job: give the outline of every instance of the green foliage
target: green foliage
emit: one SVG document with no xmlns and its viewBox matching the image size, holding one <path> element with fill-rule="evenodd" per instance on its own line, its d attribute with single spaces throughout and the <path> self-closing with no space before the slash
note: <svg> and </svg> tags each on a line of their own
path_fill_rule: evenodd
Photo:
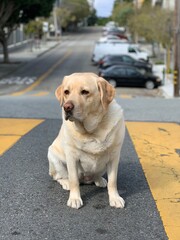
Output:
<svg viewBox="0 0 180 240">
<path fill-rule="evenodd" d="M 97 15 L 96 14 L 96 10 L 95 9 L 91 11 L 90 16 L 89 15 L 87 22 L 88 20 L 88 26 L 92 26 L 96 24 L 98 19 Z"/>
<path fill-rule="evenodd" d="M 70 25 L 77 25 L 78 22 L 82 21 L 82 20 L 90 15 L 89 5 L 86 0 L 62 0 L 60 8 L 57 8 L 57 16 L 59 20 L 60 24 L 63 28 L 67 28 Z"/>
<path fill-rule="evenodd" d="M 9 61 L 8 56 L 7 41 L 12 31 L 17 28 L 17 26 L 21 23 L 27 23 L 31 20 L 35 19 L 35 17 L 45 16 L 45 17 L 49 16 L 50 13 L 53 7 L 54 0 L 5 0 L 0 0 L 0 43 L 2 44 L 4 53 L 4 62 L 8 62 Z"/>
<path fill-rule="evenodd" d="M 124 26 L 127 25 L 127 22 L 129 18 L 134 12 L 134 8 L 132 3 L 128 3 L 122 2 L 123 3 L 117 2 L 116 1 L 114 6 L 115 6 L 113 10 L 112 17 L 113 21 L 118 22 L 118 23 L 120 26 Z"/>
<path fill-rule="evenodd" d="M 43 34 L 43 19 L 39 19 L 37 20 L 33 20 L 29 22 L 29 23 L 24 26 L 24 30 L 25 34 L 31 36 L 35 36 L 39 38 L 41 38 Z"/>
<path fill-rule="evenodd" d="M 139 9 L 135 8 L 135 5 L 130 1 L 125 1 L 121 2 L 117 0 L 115 2 L 112 17 L 112 19 L 122 26 L 122 25 L 127 26 L 131 33 L 132 34 L 137 34 L 141 37 L 145 38 L 149 42 L 156 42 L 161 44 L 165 47 L 170 47 L 172 43 L 172 39 L 173 35 L 172 33 L 173 25 L 173 14 L 171 11 L 157 7 L 151 7 L 151 0 L 145 0 L 142 7 Z"/>
<path fill-rule="evenodd" d="M 143 7 L 132 16 L 131 17 L 128 21 L 128 26 L 131 32 L 137 32 L 139 36 L 144 37 L 147 41 L 160 43 L 165 47 L 170 46 L 172 41 L 173 18 L 172 12 L 169 11 L 158 7 L 154 8 L 149 5 L 146 5 Z"/>
<path fill-rule="evenodd" d="M 71 13 L 67 8 L 63 7 L 59 8 L 56 9 L 57 17 L 59 21 L 62 28 L 66 29 L 68 26 L 69 22 L 71 18 Z"/>
<path fill-rule="evenodd" d="M 143 5 L 148 4 L 150 5 L 152 1 L 150 0 L 144 0 Z"/>
<path fill-rule="evenodd" d="M 38 16 L 39 17 L 47 17 L 49 16 L 53 6 L 54 0 L 47 0 L 43 1 L 39 0 L 34 0 L 29 2 L 31 3 L 28 6 L 27 3 L 24 3 L 24 5 L 22 5 L 23 11 L 23 13 L 20 19 L 21 22 L 26 23 L 30 20 L 31 20 Z"/>
<path fill-rule="evenodd" d="M 0 20 L 1 18 L 0 28 L 3 27 L 9 27 L 13 28 L 16 24 L 22 23 L 26 23 L 31 20 L 38 16 L 38 17 L 42 16 L 46 17 L 49 16 L 53 6 L 53 4 L 55 0 L 43 0 L 45 1 L 37 0 L 25 0 L 27 1 L 21 0 L 1 0 L 0 3 Z"/>
<path fill-rule="evenodd" d="M 101 26 L 107 25 L 105 24 L 107 23 L 112 20 L 111 19 L 111 18 L 98 18 L 97 20 L 97 24 Z"/>
</svg>

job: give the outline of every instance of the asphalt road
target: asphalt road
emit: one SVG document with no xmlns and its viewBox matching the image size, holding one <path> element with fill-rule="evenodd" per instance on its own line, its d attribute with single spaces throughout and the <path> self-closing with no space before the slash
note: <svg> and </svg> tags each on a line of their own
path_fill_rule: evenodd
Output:
<svg viewBox="0 0 180 240">
<path fill-rule="evenodd" d="M 90 60 L 94 42 L 101 33 L 91 29 L 70 36 L 60 45 L 48 52 L 24 65 L 9 77 L 34 77 L 34 82 L 30 84 L 4 84 L 3 89 L 4 95 L 0 97 L 0 143 L 5 149 L 0 156 L 0 239 L 5 240 L 74 240 L 89 239 L 108 240 L 112 239 L 135 240 L 164 240 L 168 239 L 175 240 L 180 238 L 173 238 L 172 229 L 167 224 L 163 211 L 159 210 L 158 202 L 154 197 L 154 190 L 151 186 L 137 151 L 134 146 L 134 141 L 131 134 L 127 129 L 122 152 L 118 177 L 118 190 L 126 202 L 126 207 L 122 209 L 112 209 L 108 204 L 107 190 L 98 188 L 93 185 L 80 187 L 84 205 L 80 210 L 69 209 L 66 205 L 69 193 L 61 189 L 60 185 L 52 180 L 48 175 L 47 149 L 57 135 L 61 122 L 61 111 L 59 105 L 54 96 L 55 89 L 61 82 L 64 76 L 76 72 L 97 71 L 91 64 Z M 128 99 L 117 96 L 117 100 L 124 109 L 126 122 L 137 123 L 145 122 L 150 123 L 175 123 L 178 127 L 180 118 L 179 99 L 170 99 L 142 97 Z M 33 127 L 26 133 L 22 133 L 21 124 L 18 124 L 18 120 L 24 120 L 42 119 L 42 122 L 35 127 Z M 6 146 L 14 137 L 18 137 L 19 140 Z M 152 149 L 146 155 L 150 156 Z M 178 213 L 179 202 L 176 207 Z M 165 132 L 162 127 L 161 132 Z M 169 138 L 173 141 L 169 133 Z M 156 137 L 152 134 L 152 139 Z"/>
</svg>

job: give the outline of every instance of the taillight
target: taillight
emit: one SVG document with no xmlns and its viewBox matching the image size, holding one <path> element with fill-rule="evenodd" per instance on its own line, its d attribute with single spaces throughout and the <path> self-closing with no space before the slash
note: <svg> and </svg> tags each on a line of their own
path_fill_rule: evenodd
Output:
<svg viewBox="0 0 180 240">
<path fill-rule="evenodd" d="M 103 64 L 104 62 L 105 61 L 101 60 L 100 59 L 99 64 Z"/>
</svg>

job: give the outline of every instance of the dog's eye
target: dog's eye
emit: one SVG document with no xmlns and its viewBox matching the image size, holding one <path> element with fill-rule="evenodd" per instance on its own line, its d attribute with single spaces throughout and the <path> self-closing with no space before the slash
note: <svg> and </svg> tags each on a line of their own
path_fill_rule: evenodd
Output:
<svg viewBox="0 0 180 240">
<path fill-rule="evenodd" d="M 64 93 L 65 95 L 69 95 L 70 91 L 69 93 L 69 90 L 65 90 Z"/>
<path fill-rule="evenodd" d="M 89 93 L 90 92 L 86 90 L 82 90 L 81 93 L 83 95 L 88 95 Z"/>
</svg>

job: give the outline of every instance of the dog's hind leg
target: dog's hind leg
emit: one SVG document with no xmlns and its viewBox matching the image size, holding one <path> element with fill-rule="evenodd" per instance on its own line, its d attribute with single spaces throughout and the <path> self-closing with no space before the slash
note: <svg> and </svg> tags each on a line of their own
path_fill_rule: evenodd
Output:
<svg viewBox="0 0 180 240">
<path fill-rule="evenodd" d="M 67 179 L 58 179 L 57 182 L 59 182 L 63 189 L 66 190 L 70 190 L 69 184 L 69 180 Z"/>
<path fill-rule="evenodd" d="M 66 166 L 55 152 L 54 149 L 52 151 L 52 146 L 50 146 L 48 152 L 49 168 L 49 175 L 52 176 L 54 180 L 58 181 L 60 179 L 67 179 L 68 177 L 67 171 L 67 167 Z"/>
<path fill-rule="evenodd" d="M 106 179 L 100 176 L 99 176 L 97 177 L 96 177 L 94 182 L 96 186 L 104 188 L 107 186 L 107 182 Z"/>
</svg>

